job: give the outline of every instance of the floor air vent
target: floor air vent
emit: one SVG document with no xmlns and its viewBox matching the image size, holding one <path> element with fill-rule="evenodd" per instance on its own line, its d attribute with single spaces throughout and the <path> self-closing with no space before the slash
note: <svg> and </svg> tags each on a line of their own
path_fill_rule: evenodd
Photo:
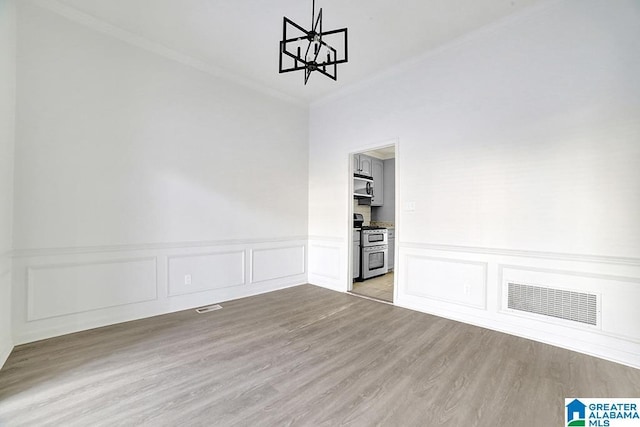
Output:
<svg viewBox="0 0 640 427">
<path fill-rule="evenodd" d="M 200 314 L 209 312 L 221 309 L 223 308 L 220 305 L 216 304 L 215 305 L 211 305 L 203 307 L 198 308 L 197 307 L 196 312 Z"/>
<path fill-rule="evenodd" d="M 538 314 L 577 322 L 590 325 L 597 325 L 597 295 L 593 294 L 570 291 L 536 286 L 513 283 L 508 283 L 508 308 L 520 311 Z"/>
</svg>

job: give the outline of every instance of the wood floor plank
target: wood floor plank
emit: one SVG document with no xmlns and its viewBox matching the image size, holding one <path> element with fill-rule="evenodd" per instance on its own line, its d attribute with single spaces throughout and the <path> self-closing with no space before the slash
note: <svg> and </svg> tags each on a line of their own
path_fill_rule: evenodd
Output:
<svg viewBox="0 0 640 427">
<path fill-rule="evenodd" d="M 16 347 L 0 373 L 0 426 L 189 425 L 197 426 L 348 425 L 458 426 L 559 425 L 563 422 L 564 397 L 640 397 L 640 371 L 595 358 L 532 341 L 308 285 L 223 303 L 223 309 L 200 315 L 191 310 L 72 334 Z"/>
</svg>

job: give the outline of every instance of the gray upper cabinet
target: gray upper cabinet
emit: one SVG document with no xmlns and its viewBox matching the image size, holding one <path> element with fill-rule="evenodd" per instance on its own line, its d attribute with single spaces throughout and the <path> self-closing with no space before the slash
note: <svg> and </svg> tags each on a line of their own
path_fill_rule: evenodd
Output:
<svg viewBox="0 0 640 427">
<path fill-rule="evenodd" d="M 373 158 L 362 154 L 356 154 L 353 156 L 354 166 L 354 174 L 365 175 L 363 176 L 372 177 L 372 162 Z"/>
<path fill-rule="evenodd" d="M 373 191 L 373 195 L 371 201 L 371 206 L 383 206 L 384 188 L 384 165 L 383 161 L 375 158 L 370 158 L 371 163 L 372 177 L 374 182 Z"/>
</svg>

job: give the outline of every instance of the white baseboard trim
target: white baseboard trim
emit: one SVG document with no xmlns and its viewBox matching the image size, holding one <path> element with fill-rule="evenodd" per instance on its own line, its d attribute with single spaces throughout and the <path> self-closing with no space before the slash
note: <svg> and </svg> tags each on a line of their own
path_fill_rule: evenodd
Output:
<svg viewBox="0 0 640 427">
<path fill-rule="evenodd" d="M 309 270 L 308 277 L 309 283 L 318 286 L 328 289 L 340 292 L 347 292 L 345 270 L 347 266 L 348 255 L 343 240 L 335 237 L 322 237 L 314 236 L 309 238 Z"/>
<path fill-rule="evenodd" d="M 610 337 L 604 337 L 600 334 L 596 333 L 582 332 L 581 336 L 592 338 L 589 340 L 581 339 L 547 331 L 515 325 L 505 321 L 449 310 L 442 310 L 415 303 L 401 298 L 396 304 L 397 306 L 476 326 L 519 337 L 528 339 L 596 357 L 635 368 L 640 370 L 640 344 L 630 342 Z"/>
<path fill-rule="evenodd" d="M 13 257 L 12 298 L 12 320 L 14 344 L 16 345 L 95 328 L 174 312 L 251 296 L 307 283 L 307 239 L 282 237 L 268 240 L 240 241 L 197 242 L 183 246 L 178 244 L 94 248 L 38 251 Z"/>
<path fill-rule="evenodd" d="M 1 370 L 13 350 L 14 346 L 10 344 L 8 344 L 0 348 L 0 368 Z"/>
<path fill-rule="evenodd" d="M 634 304 L 640 296 L 640 266 L 633 258 L 605 257 L 584 255 L 547 253 L 425 244 L 400 244 L 397 269 L 396 305 L 406 308 L 545 343 L 640 369 L 640 316 Z M 598 295 L 597 324 L 587 324 L 508 309 L 507 284 L 512 282 Z M 485 265 L 484 271 L 464 275 L 462 270 L 445 268 L 450 263 L 454 265 Z"/>
<path fill-rule="evenodd" d="M 324 276 L 313 274 L 309 274 L 309 278 L 308 282 L 313 285 L 325 288 L 331 290 L 344 293 L 348 290 L 337 280 Z"/>
<path fill-rule="evenodd" d="M 234 292 L 221 298 L 196 294 L 175 297 L 163 303 L 153 302 L 124 307 L 120 310 L 115 311 L 110 309 L 101 314 L 90 313 L 80 313 L 74 316 L 68 316 L 56 324 L 47 323 L 41 328 L 31 328 L 15 331 L 15 345 L 19 345 L 50 338 L 111 325 L 192 309 L 213 304 L 222 304 L 232 300 L 249 297 L 305 284 L 305 280 L 299 280 L 264 284 L 260 286 L 250 286 L 240 289 L 234 289 Z"/>
</svg>

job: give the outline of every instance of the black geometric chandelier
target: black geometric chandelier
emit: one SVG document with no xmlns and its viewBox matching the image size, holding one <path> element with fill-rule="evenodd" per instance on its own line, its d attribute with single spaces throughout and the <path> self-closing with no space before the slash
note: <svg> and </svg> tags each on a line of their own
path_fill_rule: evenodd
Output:
<svg viewBox="0 0 640 427">
<path fill-rule="evenodd" d="M 280 42 L 279 67 L 279 72 L 284 73 L 294 71 L 305 70 L 305 77 L 304 81 L 306 85 L 312 72 L 317 71 L 333 80 L 337 80 L 337 65 L 348 61 L 347 38 L 347 28 L 328 31 L 323 31 L 322 16 L 322 9 L 321 7 L 316 19 L 315 12 L 315 0 L 313 0 L 311 30 L 306 30 L 286 17 L 283 21 L 283 36 Z M 335 48 L 339 46 L 343 47 L 339 51 Z"/>
</svg>

